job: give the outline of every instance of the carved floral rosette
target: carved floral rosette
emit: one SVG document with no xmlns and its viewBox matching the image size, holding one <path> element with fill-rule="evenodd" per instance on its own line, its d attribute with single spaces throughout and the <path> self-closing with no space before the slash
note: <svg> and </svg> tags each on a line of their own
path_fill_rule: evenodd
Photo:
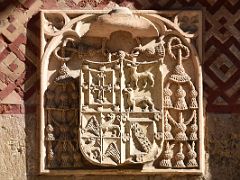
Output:
<svg viewBox="0 0 240 180">
<path fill-rule="evenodd" d="M 199 60 L 201 32 L 199 28 L 196 32 L 186 33 L 181 28 L 181 19 L 185 16 L 196 16 L 200 20 L 201 16 L 198 11 L 193 11 L 189 14 L 181 13 L 177 15 L 173 13 L 158 14 L 154 12 L 133 12 L 126 8 L 118 8 L 108 12 L 96 12 L 92 13 L 80 11 L 73 12 L 43 11 L 41 16 L 42 30 L 41 96 L 41 170 L 70 169 L 75 169 L 124 168 L 128 167 L 134 170 L 143 170 L 147 172 L 161 172 L 179 169 L 200 171 L 202 167 L 202 125 L 202 88 L 201 71 Z M 202 26 L 199 21 L 197 26 Z"/>
</svg>

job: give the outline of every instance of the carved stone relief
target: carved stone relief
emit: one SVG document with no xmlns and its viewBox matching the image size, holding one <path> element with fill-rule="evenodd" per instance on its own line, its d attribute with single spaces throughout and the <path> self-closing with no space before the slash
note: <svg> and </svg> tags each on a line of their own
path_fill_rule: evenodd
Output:
<svg viewBox="0 0 240 180">
<path fill-rule="evenodd" d="M 132 11 L 126 8 L 119 8 L 111 11 L 43 11 L 41 15 L 42 31 L 41 94 L 41 142 L 40 167 L 42 173 L 54 173 L 59 172 L 70 173 L 74 172 L 85 173 L 115 173 L 114 169 L 120 169 L 122 173 L 146 173 L 179 172 L 201 173 L 203 169 L 203 138 L 202 85 L 200 60 L 201 56 L 201 13 L 197 11 L 185 12 L 189 15 L 199 19 L 193 34 L 186 32 L 187 28 L 181 29 L 178 22 L 178 12 Z"/>
</svg>

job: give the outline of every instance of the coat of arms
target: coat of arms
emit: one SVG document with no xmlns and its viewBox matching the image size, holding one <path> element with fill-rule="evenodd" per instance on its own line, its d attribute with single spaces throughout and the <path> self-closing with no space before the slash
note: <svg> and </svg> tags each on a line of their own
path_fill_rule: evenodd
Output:
<svg viewBox="0 0 240 180">
<path fill-rule="evenodd" d="M 86 159 L 95 164 L 106 166 L 116 166 L 121 164 L 136 163 L 146 163 L 151 162 L 160 155 L 163 140 L 161 136 L 162 130 L 162 92 L 160 91 L 162 84 L 160 68 L 161 61 L 142 62 L 138 62 L 136 53 L 128 54 L 124 51 L 120 51 L 112 55 L 111 62 L 92 62 L 87 60 L 82 62 L 80 80 L 80 136 L 80 147 Z"/>
<path fill-rule="evenodd" d="M 79 170 L 83 173 L 92 173 L 90 169 L 103 173 L 98 169 L 133 169 L 137 172 L 179 172 L 197 172 L 202 169 L 203 142 L 202 107 L 202 85 L 201 68 L 198 54 L 200 47 L 201 33 L 199 29 L 194 35 L 183 31 L 179 25 L 179 18 L 187 16 L 201 18 L 199 12 L 193 11 L 189 14 L 185 12 L 152 12 L 134 11 L 121 7 L 108 12 L 97 11 L 93 13 L 83 11 L 69 12 L 42 12 L 42 22 L 44 26 L 42 33 L 43 50 L 41 72 L 41 152 L 45 152 L 41 155 L 42 170 L 65 169 L 72 173 L 71 169 Z"/>
</svg>

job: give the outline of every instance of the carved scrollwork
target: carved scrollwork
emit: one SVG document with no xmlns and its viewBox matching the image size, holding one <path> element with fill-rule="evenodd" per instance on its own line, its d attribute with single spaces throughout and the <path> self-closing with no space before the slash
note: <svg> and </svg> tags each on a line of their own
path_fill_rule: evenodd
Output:
<svg viewBox="0 0 240 180">
<path fill-rule="evenodd" d="M 200 124 L 202 114 L 201 93 L 201 81 L 197 55 L 193 46 L 190 42 L 193 36 L 183 32 L 177 24 L 176 17 L 174 22 L 157 14 L 134 13 L 125 8 L 119 8 L 108 13 L 90 14 L 70 14 L 66 12 L 43 12 L 42 21 L 44 26 L 42 35 L 43 55 L 41 89 L 41 115 L 44 132 L 44 140 L 43 147 L 47 152 L 41 160 L 45 169 L 80 169 L 109 168 L 115 167 L 120 168 L 130 167 L 134 169 L 159 172 L 163 170 L 181 169 L 186 171 L 199 169 L 201 164 L 199 160 L 201 147 Z"/>
</svg>

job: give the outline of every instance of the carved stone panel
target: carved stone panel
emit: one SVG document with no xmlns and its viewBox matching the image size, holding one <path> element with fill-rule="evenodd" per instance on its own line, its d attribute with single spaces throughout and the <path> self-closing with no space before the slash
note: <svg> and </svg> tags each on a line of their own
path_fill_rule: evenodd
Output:
<svg viewBox="0 0 240 180">
<path fill-rule="evenodd" d="M 41 63 L 40 128 L 40 165 L 41 173 L 62 173 L 67 174 L 78 173 L 82 174 L 101 173 L 111 174 L 152 173 L 165 173 L 169 172 L 184 173 L 201 173 L 203 169 L 203 125 L 202 78 L 200 62 L 201 56 L 201 13 L 197 11 L 175 11 L 167 12 L 145 11 L 131 11 L 126 8 L 119 8 L 109 11 L 41 11 L 41 43 L 42 59 Z M 185 16 L 196 19 L 194 24 L 182 23 Z"/>
</svg>

